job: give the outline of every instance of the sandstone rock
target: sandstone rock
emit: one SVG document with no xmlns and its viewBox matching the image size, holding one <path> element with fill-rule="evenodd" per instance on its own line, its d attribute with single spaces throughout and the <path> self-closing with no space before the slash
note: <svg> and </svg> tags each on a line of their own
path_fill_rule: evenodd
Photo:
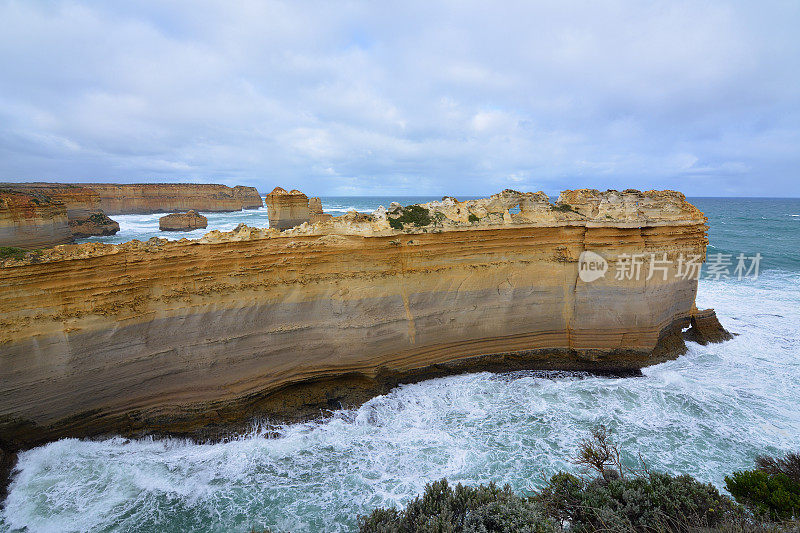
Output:
<svg viewBox="0 0 800 533">
<path fill-rule="evenodd" d="M 207 218 L 199 214 L 194 210 L 190 210 L 185 213 L 175 213 L 168 215 L 159 218 L 159 229 L 162 231 L 190 231 L 196 229 L 203 229 L 207 227 Z"/>
<path fill-rule="evenodd" d="M 592 220 L 641 221 L 660 221 L 682 219 L 693 221 L 705 219 L 703 213 L 693 205 L 687 202 L 683 194 L 675 191 L 641 191 L 630 189 L 623 191 L 610 190 L 603 192 L 593 189 L 564 190 L 559 196 L 558 203 L 569 206 L 579 213 Z"/>
<path fill-rule="evenodd" d="M 10 189 L 29 194 L 41 195 L 54 201 L 64 204 L 70 228 L 75 238 L 103 235 L 114 235 L 119 229 L 119 225 L 104 214 L 101 209 L 100 196 L 90 188 L 71 184 L 43 183 L 20 183 L 18 184 L 6 184 Z"/>
<path fill-rule="evenodd" d="M 553 209 L 543 194 L 505 191 L 489 198 L 464 202 L 450 198 L 429 207 L 434 224 L 397 231 L 374 215 L 351 213 L 312 225 L 306 221 L 287 231 L 241 226 L 230 232 L 211 231 L 199 240 L 131 242 L 118 245 L 92 243 L 57 246 L 33 258 L 0 260 L 0 347 L 0 437 L 25 446 L 60 437 L 105 434 L 137 435 L 153 431 L 199 436 L 249 422 L 254 416 L 290 417 L 318 413 L 330 398 L 352 405 L 401 382 L 471 370 L 547 368 L 625 372 L 675 357 L 685 349 L 681 333 L 693 320 L 699 329 L 709 323 L 694 308 L 698 281 L 675 276 L 674 265 L 666 279 L 620 279 L 607 275 L 588 284 L 578 276 L 578 256 L 586 249 L 600 250 L 610 263 L 624 254 L 704 255 L 707 245 L 705 218 L 675 194 L 634 193 L 637 218 L 621 222 Z M 468 216 L 480 212 L 482 220 L 470 223 Z"/>
<path fill-rule="evenodd" d="M 270 226 L 280 230 L 284 230 L 298 226 L 304 223 L 313 224 L 330 220 L 332 215 L 323 213 L 321 201 L 318 197 L 309 198 L 298 190 L 287 191 L 280 187 L 276 187 L 271 193 L 266 196 Z"/>
<path fill-rule="evenodd" d="M 84 217 L 74 217 L 69 219 L 69 226 L 74 238 L 84 238 L 94 236 L 107 236 L 116 234 L 120 228 L 118 223 L 102 213 L 93 213 Z"/>
<path fill-rule="evenodd" d="M 309 203 L 310 217 L 309 221 L 312 225 L 318 222 L 323 222 L 331 219 L 333 215 L 324 213 L 322 207 L 321 201 L 319 197 L 309 197 Z"/>
<path fill-rule="evenodd" d="M 0 192 L 0 247 L 31 249 L 44 248 L 66 243 L 73 242 L 73 238 L 68 223 L 67 211 L 65 205 L 39 193 L 24 193 L 3 188 Z"/>
<path fill-rule="evenodd" d="M 227 186 L 214 184 L 163 183 L 139 184 L 93 184 L 81 184 L 98 194 L 102 211 L 109 215 L 122 214 L 145 214 L 163 212 L 184 212 L 190 210 L 213 212 L 238 211 L 242 209 L 258 208 L 263 205 L 258 191 L 252 187 L 237 186 L 232 188 Z"/>
<path fill-rule="evenodd" d="M 694 310 L 691 315 L 690 323 L 690 327 L 684 334 L 685 340 L 696 342 L 702 345 L 706 345 L 710 343 L 720 343 L 732 339 L 733 335 L 724 328 L 720 323 L 713 308 L 703 310 Z"/>
</svg>

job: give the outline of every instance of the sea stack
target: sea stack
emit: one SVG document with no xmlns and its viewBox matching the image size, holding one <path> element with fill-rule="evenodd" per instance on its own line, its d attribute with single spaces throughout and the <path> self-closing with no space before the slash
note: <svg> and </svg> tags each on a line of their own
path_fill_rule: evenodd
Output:
<svg viewBox="0 0 800 533">
<path fill-rule="evenodd" d="M 176 213 L 160 217 L 159 222 L 159 229 L 162 231 L 190 231 L 196 229 L 203 229 L 207 227 L 207 218 L 197 213 L 198 211 L 190 210 L 185 213 Z"/>
<path fill-rule="evenodd" d="M 309 221 L 311 217 L 311 213 L 309 205 L 309 198 L 304 194 L 296 189 L 289 192 L 280 187 L 276 187 L 264 198 L 268 209 L 268 215 L 270 227 L 282 230 L 288 229 Z"/>
<path fill-rule="evenodd" d="M 330 220 L 333 215 L 324 213 L 322 208 L 321 199 L 318 197 L 310 197 L 309 200 L 310 220 L 308 221 L 312 224 L 319 222 Z"/>
<path fill-rule="evenodd" d="M 280 231 L 241 225 L 231 232 L 212 231 L 196 241 L 156 239 L 114 245 L 93 243 L 56 247 L 33 257 L 0 258 L 0 380 L 0 448 L 10 452 L 58 438 L 113 434 L 132 436 L 156 433 L 206 438 L 247 426 L 254 417 L 285 419 L 312 416 L 333 405 L 354 405 L 397 384 L 447 374 L 476 370 L 557 369 L 627 372 L 676 357 L 686 351 L 682 331 L 694 323 L 694 335 L 714 334 L 708 341 L 723 339 L 712 313 L 695 309 L 698 279 L 681 275 L 679 257 L 706 257 L 707 217 L 675 191 L 565 191 L 554 205 L 545 194 L 507 190 L 487 198 L 460 202 L 454 198 L 412 206 L 396 206 L 372 215 L 353 213 Z M 309 209 L 307 197 L 280 190 L 272 191 L 272 209 L 281 208 L 282 221 L 301 219 L 293 207 Z M 641 273 L 617 271 L 617 265 L 635 256 L 641 260 Z M 583 269 L 587 253 L 605 266 L 587 278 Z M 657 261 L 660 271 L 648 278 L 648 268 Z"/>
</svg>

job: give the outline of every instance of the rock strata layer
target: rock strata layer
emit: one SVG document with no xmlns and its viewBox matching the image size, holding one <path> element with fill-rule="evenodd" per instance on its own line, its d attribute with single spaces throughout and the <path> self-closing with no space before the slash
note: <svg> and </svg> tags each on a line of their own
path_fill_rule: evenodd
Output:
<svg viewBox="0 0 800 533">
<path fill-rule="evenodd" d="M 0 188 L 0 247 L 8 247 L 28 249 L 45 248 L 61 244 L 72 242 L 73 238 L 68 222 L 67 211 L 64 204 L 43 195 L 34 193 L 25 193 L 8 189 Z"/>
<path fill-rule="evenodd" d="M 231 188 L 225 185 L 176 183 L 154 184 L 83 184 L 99 195 L 101 208 L 107 215 L 124 214 L 145 214 L 161 212 L 184 212 L 190 210 L 210 212 L 220 212 L 259 208 L 263 206 L 262 200 L 258 192 L 254 187 L 237 186 Z"/>
<path fill-rule="evenodd" d="M 212 231 L 199 240 L 133 242 L 117 245 L 91 243 L 56 247 L 32 259 L 8 259 L 0 263 L 0 448 L 10 451 L 64 436 L 166 434 L 211 436 L 260 416 L 290 417 L 319 414 L 321 409 L 355 404 L 398 383 L 469 370 L 556 369 L 628 372 L 684 353 L 683 328 L 704 323 L 695 308 L 697 281 L 678 276 L 674 260 L 662 276 L 616 277 L 613 270 L 589 283 L 579 274 L 581 252 L 593 251 L 611 265 L 633 254 L 642 254 L 645 274 L 652 257 L 676 259 L 682 254 L 705 257 L 706 217 L 677 192 L 564 191 L 562 203 L 551 204 L 544 193 L 503 192 L 486 199 L 460 202 L 453 198 L 414 207 L 393 206 L 370 215 L 354 213 L 281 231 L 241 226 L 230 232 Z"/>
<path fill-rule="evenodd" d="M 15 183 L 2 186 L 22 193 L 44 197 L 54 202 L 63 204 L 66 210 L 69 226 L 75 238 L 115 234 L 119 229 L 118 223 L 110 219 L 101 209 L 100 196 L 90 188 L 71 184 L 45 183 Z"/>
<path fill-rule="evenodd" d="M 162 231 L 190 231 L 196 229 L 203 229 L 207 227 L 207 218 L 197 213 L 198 211 L 190 210 L 185 213 L 176 213 L 160 217 L 159 222 L 159 229 Z"/>
</svg>

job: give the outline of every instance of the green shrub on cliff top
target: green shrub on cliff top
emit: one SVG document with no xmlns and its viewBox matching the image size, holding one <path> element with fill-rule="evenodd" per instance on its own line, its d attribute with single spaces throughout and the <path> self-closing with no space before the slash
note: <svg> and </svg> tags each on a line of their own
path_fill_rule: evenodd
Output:
<svg viewBox="0 0 800 533">
<path fill-rule="evenodd" d="M 765 516 L 772 520 L 790 519 L 800 517 L 800 485 L 783 473 L 779 472 L 772 475 L 760 470 L 751 470 L 749 471 L 738 471 L 729 476 L 725 477 L 726 487 L 736 500 L 753 510 L 756 514 Z"/>
<path fill-rule="evenodd" d="M 420 227 L 428 226 L 431 222 L 429 210 L 418 205 L 413 205 L 402 208 L 400 216 L 394 218 L 390 217 L 388 219 L 390 226 L 395 229 L 402 230 L 405 224 L 414 224 Z"/>
<path fill-rule="evenodd" d="M 612 441 L 607 430 L 602 427 L 592 432 L 592 437 L 581 442 L 575 463 L 595 470 L 596 477 L 589 479 L 562 472 L 553 476 L 541 490 L 529 497 L 517 495 L 507 486 L 501 489 L 493 484 L 470 487 L 459 485 L 452 489 L 445 480 L 429 484 L 423 493 L 401 510 L 390 508 L 377 509 L 368 517 L 358 517 L 361 533 L 430 531 L 443 532 L 561 531 L 582 532 L 677 532 L 702 531 L 707 532 L 784 531 L 781 524 L 766 524 L 746 515 L 740 507 L 710 484 L 703 484 L 691 477 L 648 472 L 644 466 L 641 472 L 622 467 L 619 449 Z"/>
<path fill-rule="evenodd" d="M 466 487 L 459 484 L 452 488 L 445 479 L 427 485 L 423 495 L 416 498 L 401 511 L 393 509 L 376 509 L 370 516 L 358 518 L 361 533 L 418 532 L 518 532 L 542 533 L 559 531 L 554 523 L 544 517 L 537 504 L 514 494 L 508 485 L 500 489 L 492 483 L 486 486 Z"/>
<path fill-rule="evenodd" d="M 28 252 L 29 251 L 21 248 L 13 247 L 0 247 L 0 259 L 6 259 L 11 258 L 19 260 L 23 259 Z"/>
</svg>

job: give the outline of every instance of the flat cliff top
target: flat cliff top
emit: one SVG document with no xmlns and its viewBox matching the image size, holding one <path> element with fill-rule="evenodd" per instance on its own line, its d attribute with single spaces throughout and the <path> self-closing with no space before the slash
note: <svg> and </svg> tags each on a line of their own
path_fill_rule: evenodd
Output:
<svg viewBox="0 0 800 533">
<path fill-rule="evenodd" d="M 306 223 L 281 232 L 273 228 L 254 228 L 241 224 L 236 229 L 226 232 L 214 230 L 199 239 L 171 241 L 154 237 L 146 242 L 135 240 L 117 245 L 97 243 L 62 245 L 17 259 L 12 258 L 0 261 L 2 268 L 56 261 L 71 260 L 130 251 L 155 252 L 185 246 L 193 246 L 265 239 L 302 239 L 318 237 L 323 243 L 335 244 L 337 236 L 374 237 L 390 237 L 394 235 L 491 230 L 518 227 L 549 227 L 572 226 L 625 228 L 706 224 L 707 218 L 678 191 L 658 191 L 577 189 L 562 192 L 556 202 L 552 204 L 545 192 L 525 193 L 508 189 L 487 198 L 459 201 L 452 197 L 445 197 L 440 201 L 404 206 L 394 203 L 387 209 L 382 206 L 369 214 L 352 212 L 312 224 Z M 275 189 L 271 194 L 288 195 L 301 193 Z M 172 186 L 177 184 L 144 184 L 150 186 Z"/>
</svg>

